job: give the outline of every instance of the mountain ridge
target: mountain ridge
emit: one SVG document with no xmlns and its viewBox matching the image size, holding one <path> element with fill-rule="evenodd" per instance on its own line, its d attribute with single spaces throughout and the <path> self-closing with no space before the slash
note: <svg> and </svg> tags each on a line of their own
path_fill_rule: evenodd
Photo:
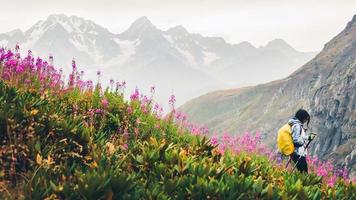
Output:
<svg viewBox="0 0 356 200">
<path fill-rule="evenodd" d="M 227 43 L 222 37 L 206 37 L 198 33 L 191 33 L 184 27 L 180 25 L 164 30 L 160 30 L 146 17 L 141 17 L 134 21 L 128 29 L 120 33 L 113 33 L 92 21 L 80 17 L 54 14 L 49 16 L 45 20 L 41 20 L 24 32 L 15 31 L 16 34 L 0 34 L 0 46 L 6 46 L 12 49 L 18 42 L 24 54 L 30 48 L 36 56 L 46 57 L 49 52 L 54 58 L 54 64 L 62 67 L 65 74 L 70 72 L 71 60 L 75 58 L 77 65 L 86 68 L 86 78 L 96 80 L 96 70 L 102 71 L 101 80 L 108 84 L 110 79 L 121 80 L 126 79 L 128 90 L 134 90 L 136 86 L 142 89 L 155 85 L 161 92 L 156 100 L 163 106 L 173 91 L 177 98 L 177 105 L 206 92 L 233 86 L 242 86 L 265 82 L 282 76 L 308 61 L 315 53 L 297 52 L 291 55 L 283 50 L 256 48 L 249 44 L 244 42 L 236 44 Z M 168 74 L 175 74 L 178 78 L 170 79 Z M 243 78 L 250 75 L 250 79 Z"/>
</svg>

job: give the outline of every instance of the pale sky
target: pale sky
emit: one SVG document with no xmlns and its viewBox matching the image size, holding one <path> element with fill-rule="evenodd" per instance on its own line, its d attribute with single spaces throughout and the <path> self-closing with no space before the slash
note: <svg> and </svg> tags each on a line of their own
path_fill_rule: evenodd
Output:
<svg viewBox="0 0 356 200">
<path fill-rule="evenodd" d="M 205 36 L 220 36 L 230 43 L 238 43 L 242 41 L 248 41 L 257 46 L 264 45 L 269 41 L 276 38 L 282 38 L 298 50 L 305 51 L 320 51 L 324 44 L 341 31 L 356 12 L 356 0 L 57 0 L 18 0 L 14 1 L 0 0 L 0 33 L 7 32 L 17 28 L 25 30 L 35 23 L 51 14 L 59 14 L 74 15 L 92 20 L 117 34 L 128 28 L 133 21 L 142 16 L 146 16 L 159 28 L 165 30 L 172 26 L 183 25 L 189 32 L 200 33 Z"/>
</svg>

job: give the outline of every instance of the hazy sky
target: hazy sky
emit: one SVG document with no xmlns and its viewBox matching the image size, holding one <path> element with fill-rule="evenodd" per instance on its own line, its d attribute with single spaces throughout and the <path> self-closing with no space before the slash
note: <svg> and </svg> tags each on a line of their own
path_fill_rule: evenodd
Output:
<svg viewBox="0 0 356 200">
<path fill-rule="evenodd" d="M 275 38 L 281 38 L 285 40 L 298 50 L 307 51 L 319 51 L 325 43 L 342 30 L 356 12 L 356 0 L 228 0 L 57 0 L 18 0 L 14 1 L 0 0 L 0 33 L 9 31 L 18 28 L 25 30 L 39 20 L 44 19 L 50 14 L 57 13 L 63 13 L 69 15 L 75 15 L 90 19 L 114 32 L 118 33 L 126 29 L 136 19 L 141 16 L 146 16 L 159 28 L 164 30 L 175 25 L 183 25 L 190 32 L 197 32 L 207 36 L 222 36 L 229 42 L 236 43 L 247 40 L 256 46 L 264 45 L 269 41 Z"/>
</svg>

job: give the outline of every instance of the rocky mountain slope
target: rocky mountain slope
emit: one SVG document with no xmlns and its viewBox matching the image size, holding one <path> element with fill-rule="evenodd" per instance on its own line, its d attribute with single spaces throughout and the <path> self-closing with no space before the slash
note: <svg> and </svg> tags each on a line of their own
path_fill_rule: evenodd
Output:
<svg viewBox="0 0 356 200">
<path fill-rule="evenodd" d="M 313 59 L 286 78 L 265 84 L 237 89 L 218 91 L 204 95 L 185 104 L 181 109 L 190 116 L 192 120 L 208 125 L 214 131 L 221 131 L 226 130 L 234 134 L 249 130 L 253 131 L 260 130 L 264 135 L 267 142 L 271 145 L 275 144 L 275 138 L 277 131 L 298 108 L 305 108 L 310 112 L 312 117 L 310 127 L 312 131 L 318 133 L 318 138 L 311 146 L 311 153 L 325 159 L 331 159 L 339 166 L 347 166 L 355 177 L 356 161 L 356 88 L 356 14 L 343 31 L 326 44 L 323 50 Z"/>
<path fill-rule="evenodd" d="M 205 37 L 199 34 L 190 33 L 182 26 L 177 26 L 164 31 L 159 29 L 146 17 L 139 18 L 125 31 L 119 34 L 112 33 L 107 29 L 89 20 L 74 16 L 58 15 L 51 15 L 45 20 L 40 21 L 24 32 L 18 29 L 8 33 L 0 34 L 0 46 L 6 46 L 12 49 L 18 42 L 25 53 L 29 48 L 38 56 L 47 57 L 50 52 L 54 57 L 54 64 L 63 67 L 64 72 L 70 72 L 72 57 L 76 60 L 77 64 L 85 69 L 87 78 L 96 79 L 96 71 L 99 69 L 103 71 L 101 79 L 106 84 L 110 78 L 118 80 L 126 80 L 130 91 L 137 86 L 141 89 L 147 89 L 154 84 L 160 92 L 157 97 L 160 102 L 165 102 L 173 92 L 177 97 L 177 105 L 192 98 L 213 90 L 225 88 L 230 85 L 235 87 L 245 85 L 261 83 L 280 78 L 288 74 L 312 58 L 316 53 L 298 52 L 281 39 L 274 40 L 263 47 L 257 48 L 246 42 L 235 44 L 229 44 L 223 38 L 215 37 Z M 246 75 L 254 78 L 245 79 Z"/>
</svg>

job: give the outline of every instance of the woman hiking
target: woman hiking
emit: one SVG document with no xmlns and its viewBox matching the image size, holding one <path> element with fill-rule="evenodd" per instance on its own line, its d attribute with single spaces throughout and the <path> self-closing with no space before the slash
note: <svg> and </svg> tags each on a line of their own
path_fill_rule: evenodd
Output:
<svg viewBox="0 0 356 200">
<path fill-rule="evenodd" d="M 308 112 L 305 110 L 301 109 L 296 112 L 296 113 L 294 117 L 287 122 L 291 126 L 291 130 L 294 147 L 294 151 L 290 156 L 299 171 L 308 173 L 308 167 L 306 159 L 307 151 L 307 146 L 308 142 L 313 138 L 305 131 L 307 131 L 310 120 L 310 116 Z"/>
</svg>

